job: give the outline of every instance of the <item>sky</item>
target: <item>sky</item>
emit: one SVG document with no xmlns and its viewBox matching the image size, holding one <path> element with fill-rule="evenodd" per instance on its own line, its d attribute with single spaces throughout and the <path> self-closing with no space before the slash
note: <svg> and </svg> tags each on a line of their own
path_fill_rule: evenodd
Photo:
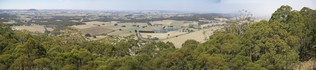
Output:
<svg viewBox="0 0 316 70">
<path fill-rule="evenodd" d="M 303 7 L 309 7 L 313 9 L 316 9 L 316 0 L 0 0 L 0 9 L 69 9 L 92 10 L 145 10 L 156 10 L 179 11 L 193 12 L 200 13 L 235 13 L 243 9 L 247 10 L 254 14 L 256 16 L 266 16 L 270 15 L 278 8 L 283 5 L 287 5 L 291 6 L 294 10 L 299 10 Z"/>
</svg>

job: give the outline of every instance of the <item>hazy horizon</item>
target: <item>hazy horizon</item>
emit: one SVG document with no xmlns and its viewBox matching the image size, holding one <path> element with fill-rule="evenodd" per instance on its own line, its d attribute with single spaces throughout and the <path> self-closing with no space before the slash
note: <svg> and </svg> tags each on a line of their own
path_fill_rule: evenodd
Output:
<svg viewBox="0 0 316 70">
<path fill-rule="evenodd" d="M 316 7 L 314 3 L 316 3 L 316 1 L 314 0 L 255 0 L 257 1 L 251 0 L 171 0 L 159 0 L 155 1 L 143 0 L 56 0 L 52 1 L 44 0 L 0 0 L 0 9 L 62 9 L 85 10 L 100 10 L 123 11 L 144 11 L 149 10 L 176 11 L 190 12 L 199 13 L 235 13 L 243 9 L 250 11 L 252 13 L 256 16 L 269 16 L 278 8 L 282 5 L 288 5 L 292 7 L 296 10 L 299 10 L 303 7 L 309 7 L 315 9 Z"/>
</svg>

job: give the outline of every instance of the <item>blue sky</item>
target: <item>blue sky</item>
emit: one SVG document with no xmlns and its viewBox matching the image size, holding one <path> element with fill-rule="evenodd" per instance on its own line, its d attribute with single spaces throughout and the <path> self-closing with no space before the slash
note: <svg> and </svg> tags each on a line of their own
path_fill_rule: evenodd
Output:
<svg viewBox="0 0 316 70">
<path fill-rule="evenodd" d="M 263 16 L 268 15 L 272 13 L 279 7 L 282 5 L 289 5 L 298 10 L 304 6 L 316 9 L 316 0 L 0 0 L 0 9 L 28 9 L 32 8 L 39 9 L 76 9 L 97 10 L 161 10 L 182 11 L 194 12 L 203 13 L 234 13 L 239 11 L 240 10 L 244 9 L 248 10 L 254 14 L 259 16 Z"/>
</svg>

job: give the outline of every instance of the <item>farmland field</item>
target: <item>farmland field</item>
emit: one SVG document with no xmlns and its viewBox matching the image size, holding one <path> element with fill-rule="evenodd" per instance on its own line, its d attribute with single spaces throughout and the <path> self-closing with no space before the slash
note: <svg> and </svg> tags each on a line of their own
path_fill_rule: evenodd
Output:
<svg viewBox="0 0 316 70">
<path fill-rule="evenodd" d="M 201 30 L 194 32 L 183 35 L 176 37 L 163 40 L 161 41 L 167 42 L 168 42 L 168 41 L 173 43 L 174 44 L 176 48 L 181 48 L 181 45 L 187 40 L 191 39 L 201 42 L 205 42 L 208 38 L 208 36 L 212 35 L 214 31 L 220 29 L 224 27 L 222 26 L 216 26 L 218 27 L 213 27 L 206 29 Z M 205 31 L 205 35 L 204 36 L 203 31 Z"/>
</svg>

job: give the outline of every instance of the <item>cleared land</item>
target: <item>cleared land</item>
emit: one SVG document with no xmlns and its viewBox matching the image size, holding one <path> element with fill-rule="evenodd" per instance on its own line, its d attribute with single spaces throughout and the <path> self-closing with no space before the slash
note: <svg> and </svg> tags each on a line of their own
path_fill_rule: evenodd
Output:
<svg viewBox="0 0 316 70">
<path fill-rule="evenodd" d="M 168 38 L 177 36 L 182 34 L 186 34 L 187 32 L 173 31 L 169 31 L 171 32 L 163 33 L 139 33 L 141 34 L 143 38 L 156 37 L 160 39 L 167 39 Z"/>
<path fill-rule="evenodd" d="M 152 26 L 151 26 L 146 23 L 128 23 L 108 22 L 100 22 L 96 21 L 90 22 L 84 22 L 87 24 L 83 25 L 79 25 L 73 26 L 72 27 L 79 29 L 82 33 L 83 34 L 90 34 L 98 36 L 110 35 L 115 36 L 126 36 L 135 35 L 135 30 L 138 30 L 136 29 L 147 31 L 160 30 L 172 24 L 179 24 L 175 26 L 178 28 L 179 28 L 184 25 L 195 24 L 195 22 L 184 21 L 165 20 L 161 21 L 154 21 L 150 23 L 157 24 L 162 24 L 164 25 Z M 166 33 L 141 33 L 142 37 L 145 38 L 159 38 L 159 40 L 161 40 L 165 42 L 169 41 L 174 43 L 177 48 L 180 48 L 182 43 L 189 39 L 193 39 L 202 42 L 206 39 L 208 39 L 207 37 L 211 35 L 214 30 L 219 27 L 213 27 L 211 28 L 205 29 L 197 31 L 198 30 L 192 29 L 197 32 L 193 32 L 191 33 L 185 32 L 181 32 L 181 29 L 175 31 L 171 31 Z"/>
<path fill-rule="evenodd" d="M 85 22 L 85 25 L 78 25 L 70 26 L 77 29 L 81 31 L 83 35 L 84 34 L 88 34 L 87 33 L 95 35 L 105 34 L 109 35 L 120 36 L 127 36 L 135 34 L 134 31 L 134 30 L 138 28 L 134 25 L 145 26 L 147 26 L 147 23 L 126 23 L 110 22 L 105 22 L 94 21 L 90 22 Z M 147 28 L 149 28 L 148 26 Z"/>
<path fill-rule="evenodd" d="M 161 40 L 164 42 L 168 42 L 168 41 L 173 43 L 174 44 L 176 48 L 181 48 L 181 45 L 187 40 L 191 39 L 201 42 L 205 42 L 208 38 L 209 36 L 213 34 L 214 31 L 222 28 L 224 26 L 215 26 L 217 27 L 213 27 L 206 29 L 201 30 L 194 32 L 190 33 L 178 36 L 179 37 L 168 38 L 170 39 Z M 205 35 L 203 34 L 204 32 L 205 34 Z"/>
<path fill-rule="evenodd" d="M 91 21 L 93 22 L 85 22 L 85 25 L 76 25 L 72 26 L 72 27 L 80 29 L 93 28 L 91 27 L 102 26 L 110 26 L 110 25 L 115 23 L 105 22 Z"/>
<path fill-rule="evenodd" d="M 26 30 L 31 32 L 35 32 L 44 33 L 45 31 L 45 29 L 43 25 L 31 25 L 29 26 L 13 26 L 12 28 L 16 30 Z M 50 28 L 47 28 L 48 31 L 52 31 L 54 29 Z"/>
<path fill-rule="evenodd" d="M 81 34 L 88 34 L 97 35 L 106 34 L 112 32 L 113 30 L 102 27 L 90 27 L 92 28 L 81 29 L 79 30 L 83 33 Z"/>
</svg>

